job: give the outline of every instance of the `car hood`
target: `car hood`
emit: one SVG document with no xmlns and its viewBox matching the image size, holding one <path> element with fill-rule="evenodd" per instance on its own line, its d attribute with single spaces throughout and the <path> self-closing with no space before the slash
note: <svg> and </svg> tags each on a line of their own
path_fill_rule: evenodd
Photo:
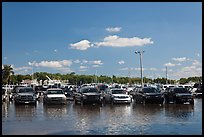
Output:
<svg viewBox="0 0 204 137">
<path fill-rule="evenodd" d="M 112 94 L 112 96 L 116 96 L 125 97 L 131 97 L 129 95 L 123 94 Z"/>
<path fill-rule="evenodd" d="M 191 96 L 191 94 L 189 93 L 176 93 L 177 96 Z"/>
<path fill-rule="evenodd" d="M 83 93 L 83 95 L 88 95 L 86 96 L 95 95 L 101 95 L 98 93 Z"/>
<path fill-rule="evenodd" d="M 18 93 L 18 95 L 25 96 L 25 95 L 29 95 L 33 96 L 35 94 L 33 93 Z"/>
<path fill-rule="evenodd" d="M 160 93 L 145 93 L 145 95 L 152 96 L 157 96 L 162 94 Z"/>
<path fill-rule="evenodd" d="M 65 97 L 65 95 L 63 94 L 49 94 L 51 95 L 47 95 L 47 97 Z"/>
</svg>

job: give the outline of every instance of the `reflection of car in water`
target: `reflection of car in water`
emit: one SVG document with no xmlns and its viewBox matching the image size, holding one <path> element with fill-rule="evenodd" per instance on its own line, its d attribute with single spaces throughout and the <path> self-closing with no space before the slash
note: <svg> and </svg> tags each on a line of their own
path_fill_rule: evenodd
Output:
<svg viewBox="0 0 204 137">
<path fill-rule="evenodd" d="M 15 115 L 16 113 L 15 118 L 16 116 L 17 120 L 21 121 L 19 120 L 32 120 L 36 115 L 36 107 L 35 105 L 21 104 L 22 105 L 15 104 Z"/>
<path fill-rule="evenodd" d="M 182 120 L 182 121 L 187 119 L 193 116 L 191 115 L 194 115 L 194 105 L 192 104 L 189 105 L 185 104 L 167 104 L 169 105 L 165 105 L 165 115 L 166 115 L 171 118 L 177 120 L 175 121 L 181 120 Z"/>
<path fill-rule="evenodd" d="M 59 105 L 54 104 L 50 105 L 45 105 L 44 104 L 43 109 L 45 116 L 48 116 L 48 118 L 57 118 L 65 116 L 66 118 L 67 113 L 66 115 L 67 111 L 67 106 L 65 105 Z"/>
<path fill-rule="evenodd" d="M 181 103 L 180 104 L 188 102 L 191 104 L 194 104 L 194 100 L 193 96 L 189 90 L 185 88 L 181 87 L 171 87 L 173 88 L 169 88 L 168 91 L 164 92 L 165 102 L 168 103 L 172 102 L 177 104 Z"/>
</svg>

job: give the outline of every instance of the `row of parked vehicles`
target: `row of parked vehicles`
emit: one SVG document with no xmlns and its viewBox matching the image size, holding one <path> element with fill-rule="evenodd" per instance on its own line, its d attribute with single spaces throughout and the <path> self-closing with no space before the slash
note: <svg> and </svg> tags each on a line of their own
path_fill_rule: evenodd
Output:
<svg viewBox="0 0 204 137">
<path fill-rule="evenodd" d="M 172 87 L 166 88 L 166 90 L 162 92 L 162 91 L 154 87 L 147 86 L 147 87 L 140 88 L 142 87 L 136 87 L 132 90 L 128 92 L 124 89 L 116 87 L 109 87 L 105 85 L 99 85 L 95 86 L 83 86 L 79 88 L 74 87 L 68 88 L 49 87 L 45 89 L 42 89 L 38 87 L 33 88 L 31 87 L 18 86 L 14 87 L 12 94 L 10 94 L 9 99 L 14 101 L 16 103 L 21 103 L 36 104 L 37 101 L 42 95 L 43 99 L 42 99 L 44 104 L 56 103 L 63 104 L 67 104 L 67 97 L 72 98 L 75 104 L 81 104 L 81 105 L 89 103 L 97 103 L 102 105 L 107 104 L 126 103 L 130 104 L 134 101 L 137 103 L 155 103 L 162 104 L 167 103 L 165 104 L 174 103 L 185 103 L 194 104 L 194 97 L 192 93 L 186 88 L 182 87 Z"/>
</svg>

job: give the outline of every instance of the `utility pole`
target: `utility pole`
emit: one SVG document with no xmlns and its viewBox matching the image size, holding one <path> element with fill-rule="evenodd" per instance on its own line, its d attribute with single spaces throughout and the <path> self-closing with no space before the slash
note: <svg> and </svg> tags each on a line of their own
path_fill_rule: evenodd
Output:
<svg viewBox="0 0 204 137">
<path fill-rule="evenodd" d="M 143 51 L 135 51 L 136 55 L 137 54 L 139 53 L 140 57 L 140 63 L 141 77 L 141 86 L 143 89 L 143 75 L 142 62 L 142 54 L 144 53 L 144 49 Z"/>
<path fill-rule="evenodd" d="M 167 73 L 167 65 L 166 68 L 166 84 L 168 84 Z"/>
</svg>

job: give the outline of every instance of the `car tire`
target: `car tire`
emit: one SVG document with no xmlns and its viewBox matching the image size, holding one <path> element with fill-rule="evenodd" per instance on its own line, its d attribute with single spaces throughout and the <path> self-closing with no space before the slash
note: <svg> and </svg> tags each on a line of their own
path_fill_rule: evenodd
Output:
<svg viewBox="0 0 204 137">
<path fill-rule="evenodd" d="M 82 98 L 80 101 L 80 105 L 83 106 L 84 104 L 84 102 Z"/>
<path fill-rule="evenodd" d="M 194 100 L 193 100 L 189 102 L 191 103 L 189 104 L 194 104 Z"/>
</svg>

